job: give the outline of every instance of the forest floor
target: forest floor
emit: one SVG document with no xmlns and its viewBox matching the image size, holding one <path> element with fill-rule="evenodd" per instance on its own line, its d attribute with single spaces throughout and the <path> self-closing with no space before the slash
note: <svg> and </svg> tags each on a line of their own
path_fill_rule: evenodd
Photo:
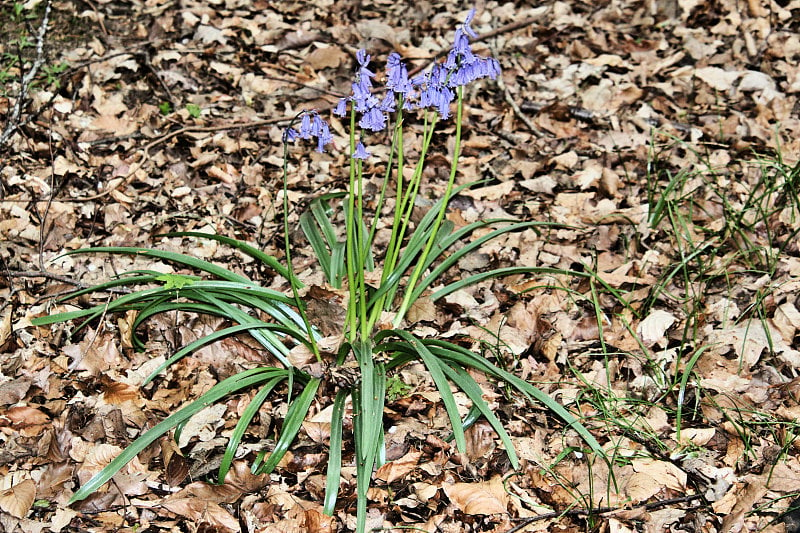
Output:
<svg viewBox="0 0 800 533">
<path fill-rule="evenodd" d="M 800 435 L 800 199 L 800 0 L 557 1 L 504 3 L 476 1 L 474 51 L 500 61 L 502 76 L 467 88 L 459 183 L 482 182 L 458 196 L 447 216 L 455 223 L 499 216 L 561 224 L 550 231 L 506 234 L 459 262 L 449 279 L 491 268 L 521 265 L 552 268 L 552 273 L 517 275 L 481 283 L 415 315 L 415 331 L 457 340 L 535 384 L 576 414 L 604 447 L 612 465 L 584 452 L 582 441 L 547 411 L 488 381 L 480 384 L 518 448 L 522 467 L 514 471 L 489 424 L 480 421 L 469 429 L 464 454 L 446 441 L 450 428 L 430 378 L 413 365 L 399 371 L 384 411 L 389 462 L 374 475 L 369 504 L 369 527 L 427 531 L 800 532 Z M 320 394 L 295 446 L 271 475 L 251 475 L 249 465 L 260 450 L 268 449 L 285 413 L 285 391 L 269 398 L 253 421 L 225 485 L 210 483 L 249 392 L 200 413 L 185 427 L 178 442 L 165 438 L 144 451 L 107 486 L 79 504 L 66 505 L 74 491 L 146 429 L 234 372 L 264 363 L 265 353 L 244 337 L 227 338 L 180 361 L 148 387 L 139 387 L 153 362 L 220 326 L 220 320 L 164 314 L 141 326 L 146 352 L 131 349 L 131 316 L 105 316 L 71 336 L 76 324 L 33 327 L 33 317 L 104 302 L 108 292 L 56 304 L 55 297 L 137 267 L 172 272 L 174 265 L 123 256 L 63 254 L 90 246 L 152 246 L 214 261 L 286 292 L 288 286 L 248 258 L 215 242 L 162 236 L 171 230 L 216 233 L 255 243 L 277 258 L 283 257 L 282 130 L 300 109 L 317 109 L 333 126 L 335 145 L 322 154 L 303 144 L 290 147 L 288 183 L 295 268 L 311 284 L 321 285 L 310 246 L 297 228 L 298 216 L 319 194 L 344 190 L 348 169 L 344 128 L 329 110 L 350 91 L 357 49 L 366 48 L 380 79 L 387 54 L 397 50 L 417 70 L 443 58 L 469 6 L 437 0 L 397 1 L 53 1 L 40 51 L 36 46 L 46 1 L 0 5 L 0 126 L 9 133 L 0 146 L 0 530 L 10 532 L 69 531 L 347 531 L 355 524 L 355 477 L 350 453 L 334 518 L 321 514 L 327 459 L 325 415 L 332 399 Z M 453 121 L 442 125 L 423 179 L 424 195 L 434 200 L 445 189 L 452 150 Z M 385 150 L 364 163 L 374 191 L 384 173 Z M 19 114 L 14 110 L 25 74 L 36 69 Z M 336 322 L 336 310 L 317 301 L 320 318 Z"/>
</svg>

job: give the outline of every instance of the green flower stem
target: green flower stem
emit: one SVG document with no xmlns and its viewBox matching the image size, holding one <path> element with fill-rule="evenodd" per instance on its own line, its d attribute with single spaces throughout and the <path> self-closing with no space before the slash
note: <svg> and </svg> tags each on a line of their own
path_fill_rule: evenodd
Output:
<svg viewBox="0 0 800 533">
<path fill-rule="evenodd" d="M 438 119 L 438 114 L 434 112 L 430 120 L 426 113 L 423 131 L 423 140 L 421 152 L 413 174 L 403 196 L 399 192 L 396 196 L 395 217 L 392 229 L 392 234 L 384 265 L 382 276 L 382 285 L 393 272 L 399 259 L 404 242 L 404 238 L 410 221 L 424 168 L 424 164 Z M 369 326 L 371 332 L 380 316 L 381 312 L 386 309 L 393 299 L 396 288 L 385 294 L 373 308 Z M 398 170 L 397 184 L 402 184 L 402 139 L 399 143 Z M 402 187 L 398 185 L 398 192 Z"/>
<path fill-rule="evenodd" d="M 433 229 L 425 248 L 409 280 L 403 300 L 393 322 L 394 327 L 398 327 L 401 323 L 412 302 L 413 289 L 421 277 L 427 258 L 434 245 L 439 229 L 444 218 L 455 181 L 460 154 L 462 118 L 463 114 L 463 87 L 459 86 L 457 90 L 457 107 L 455 124 L 456 128 L 454 149 L 449 178 L 444 197 L 441 203 L 438 215 L 434 224 Z"/>
<path fill-rule="evenodd" d="M 297 281 L 293 267 L 290 242 L 288 236 L 290 235 L 288 217 L 289 210 L 288 199 L 288 161 L 289 145 L 288 140 L 284 140 L 283 145 L 283 193 L 284 231 L 284 245 L 287 268 L 287 272 L 291 274 L 288 279 L 292 290 L 292 295 L 305 327 L 311 350 L 314 355 L 317 362 L 322 362 L 322 358 L 317 344 L 312 322 L 309 320 L 305 310 L 305 306 L 302 301 L 299 294 Z"/>
<path fill-rule="evenodd" d="M 425 119 L 422 150 L 413 175 L 409 182 L 409 186 L 398 208 L 399 211 L 404 212 L 404 216 L 398 238 L 395 244 L 394 254 L 392 258 L 392 266 L 395 264 L 400 254 L 405 234 L 412 214 L 424 167 L 425 161 L 438 118 L 438 114 L 434 112 L 429 125 L 427 113 Z"/>
<path fill-rule="evenodd" d="M 349 297 L 346 318 L 347 337 L 349 342 L 355 341 L 358 329 L 357 296 L 357 289 L 355 276 L 356 262 L 356 242 L 354 214 L 355 206 L 355 199 L 352 193 L 355 189 L 354 185 L 356 180 L 356 168 L 351 158 L 355 152 L 355 138 L 356 112 L 353 105 L 351 109 L 350 122 L 350 148 L 349 152 L 350 162 L 349 190 L 351 194 L 347 194 L 347 207 L 345 223 L 346 229 L 346 246 L 345 250 Z"/>
<path fill-rule="evenodd" d="M 355 162 L 357 167 L 357 174 L 356 217 L 353 222 L 356 229 L 356 243 L 358 246 L 358 263 L 356 266 L 357 279 L 358 285 L 357 289 L 360 332 L 361 338 L 365 339 L 369 337 L 369 331 L 367 328 L 367 291 L 365 279 L 365 273 L 370 246 L 371 245 L 365 231 L 363 208 L 363 161 L 359 159 Z"/>
<path fill-rule="evenodd" d="M 393 157 L 396 153 L 397 161 L 394 215 L 392 226 L 392 232 L 385 256 L 381 279 L 381 287 L 385 283 L 388 276 L 393 271 L 397 256 L 394 252 L 398 237 L 398 232 L 402 219 L 402 215 L 399 203 L 403 189 L 404 148 L 403 137 L 403 120 L 402 109 L 403 101 L 402 97 L 398 97 L 397 110 L 397 117 L 393 135 L 393 140 L 387 165 L 387 172 L 383 183 L 370 238 L 370 247 L 372 244 L 382 208 L 388 183 L 391 175 Z M 384 308 L 386 298 L 384 294 L 370 309 L 370 316 L 368 322 L 368 331 L 372 331 Z"/>
<path fill-rule="evenodd" d="M 398 111 L 397 121 L 393 129 L 393 134 L 388 161 L 378 200 L 374 211 L 374 215 L 366 249 L 370 250 L 373 246 L 375 234 L 378 228 L 389 182 L 392 174 L 392 167 L 395 161 L 395 152 L 398 152 L 398 169 L 402 169 L 402 112 Z M 382 280 L 386 278 L 385 272 L 382 276 Z M 395 219 L 397 219 L 397 213 L 395 209 Z M 387 249 L 391 249 L 391 242 Z M 398 149 L 398 137 L 400 145 Z"/>
</svg>

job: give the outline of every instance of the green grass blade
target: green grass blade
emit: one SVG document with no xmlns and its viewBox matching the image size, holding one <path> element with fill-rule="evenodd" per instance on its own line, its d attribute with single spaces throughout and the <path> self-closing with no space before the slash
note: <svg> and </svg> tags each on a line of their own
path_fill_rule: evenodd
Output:
<svg viewBox="0 0 800 533">
<path fill-rule="evenodd" d="M 524 394 L 529 398 L 534 399 L 549 409 L 559 417 L 570 427 L 575 430 L 594 452 L 605 459 L 605 452 L 597 441 L 587 428 L 576 419 L 574 415 L 555 400 L 528 382 L 492 364 L 484 358 L 464 348 L 448 342 L 431 339 L 425 339 L 425 344 L 429 346 L 432 352 L 445 359 L 453 360 L 462 366 L 469 366 L 495 377 L 504 381 Z"/>
<path fill-rule="evenodd" d="M 99 284 L 74 291 L 55 300 L 61 302 L 77 298 L 83 295 L 99 292 L 104 292 L 114 288 L 152 283 L 163 273 L 152 271 L 129 271 L 114 279 Z"/>
<path fill-rule="evenodd" d="M 331 267 L 331 252 L 325 242 L 323 235 L 315 224 L 312 216 L 307 212 L 300 215 L 300 226 L 311 246 L 327 281 L 333 285 L 333 277 Z"/>
<path fill-rule="evenodd" d="M 270 267 L 286 279 L 289 280 L 291 275 L 284 265 L 283 265 L 275 258 L 266 253 L 261 250 L 241 241 L 221 235 L 190 231 L 188 232 L 175 232 L 166 234 L 167 237 L 192 237 L 213 240 L 237 249 Z M 300 288 L 303 285 L 297 280 Z"/>
<path fill-rule="evenodd" d="M 531 222 L 520 222 L 497 229 L 465 245 L 442 261 L 429 275 L 421 279 L 414 291 L 411 301 L 417 300 L 424 290 L 440 277 L 443 273 L 454 265 L 460 259 L 467 254 L 476 250 L 483 244 L 504 234 L 530 228 L 534 229 L 538 226 L 547 225 L 563 227 L 563 225 L 551 223 Z M 471 224 L 448 236 L 441 243 L 439 253 L 431 253 L 426 263 L 426 269 L 437 259 L 442 252 L 454 244 L 460 239 L 478 229 L 487 225 L 492 222 L 508 222 L 504 220 L 478 222 Z"/>
<path fill-rule="evenodd" d="M 32 320 L 32 324 L 36 326 L 44 325 L 71 320 L 78 318 L 90 317 L 86 320 L 89 321 L 106 313 L 112 312 L 117 308 L 132 305 L 161 293 L 165 289 L 157 288 L 147 289 L 133 293 L 124 295 L 106 304 L 98 305 L 88 309 L 58 313 L 51 315 L 41 317 L 37 317 Z"/>
<path fill-rule="evenodd" d="M 137 350 L 145 350 L 144 342 L 135 334 L 141 324 L 151 317 L 157 314 L 173 311 L 193 312 L 199 314 L 205 314 L 215 316 L 223 316 L 217 307 L 209 304 L 197 302 L 175 301 L 163 301 L 157 305 L 149 305 L 138 312 L 131 326 L 131 339 L 134 345 Z"/>
<path fill-rule="evenodd" d="M 346 276 L 346 266 L 345 262 L 346 246 L 345 242 L 339 242 L 334 247 L 331 256 L 331 286 L 337 289 L 341 289 L 343 285 L 343 281 Z"/>
<path fill-rule="evenodd" d="M 375 293 L 371 295 L 368 305 L 370 308 L 377 302 L 379 298 L 386 296 L 387 301 L 391 301 L 395 292 L 400 288 L 400 285 L 407 269 L 413 265 L 415 259 L 425 245 L 427 238 L 432 230 L 429 228 L 427 233 L 421 234 L 417 242 L 410 242 L 403 252 L 392 272 L 382 281 L 381 285 Z"/>
<path fill-rule="evenodd" d="M 268 329 L 253 329 L 248 332 L 255 339 L 284 365 L 288 368 L 292 365 L 287 358 L 289 350 L 281 341 L 277 336 Z M 216 298 L 211 294 L 203 294 L 211 302 L 217 306 L 225 315 L 242 325 L 255 325 L 263 323 L 262 321 L 241 310 L 235 306 Z"/>
<path fill-rule="evenodd" d="M 465 453 L 466 447 L 466 442 L 462 424 L 455 399 L 451 390 L 449 382 L 442 367 L 446 365 L 437 357 L 432 353 L 424 343 L 406 331 L 400 330 L 392 330 L 394 335 L 400 338 L 412 346 L 428 370 L 440 394 L 443 403 L 453 426 L 453 432 L 457 448 L 460 452 Z"/>
<path fill-rule="evenodd" d="M 460 367 L 452 367 L 446 364 L 441 364 L 442 368 L 444 372 L 451 381 L 469 397 L 473 404 L 473 408 L 479 411 L 486 419 L 501 439 L 507 454 L 512 465 L 515 469 L 519 469 L 519 460 L 512 442 L 508 434 L 500 421 L 495 415 L 483 399 L 480 387 L 470 375 Z M 463 429 L 465 424 L 461 424 Z"/>
<path fill-rule="evenodd" d="M 230 377 L 219 383 L 199 398 L 177 412 L 171 415 L 146 432 L 125 448 L 120 455 L 94 476 L 73 495 L 68 504 L 71 504 L 86 498 L 107 482 L 126 464 L 152 443 L 171 429 L 187 420 L 197 413 L 230 393 L 273 379 L 276 375 L 285 374 L 287 370 L 271 368 L 259 368 L 242 372 Z"/>
<path fill-rule="evenodd" d="M 274 319 L 279 323 L 290 329 L 301 330 L 300 336 L 305 336 L 305 324 L 302 318 L 295 310 L 284 303 L 283 299 L 276 301 L 269 295 L 258 294 L 248 288 L 236 288 L 229 290 L 211 290 L 204 288 L 181 293 L 183 297 L 201 301 L 208 301 L 213 296 L 215 300 L 223 301 L 227 304 L 233 304 L 255 310 L 260 310 Z"/>
<path fill-rule="evenodd" d="M 337 242 L 337 238 L 336 231 L 331 221 L 330 217 L 334 211 L 327 205 L 327 201 L 323 203 L 320 199 L 316 199 L 310 203 L 311 212 L 317 224 L 321 230 L 326 242 L 331 250 Z"/>
<path fill-rule="evenodd" d="M 685 393 L 689 378 L 695 365 L 701 356 L 709 347 L 707 344 L 697 349 L 696 351 L 687 362 L 682 374 L 678 395 L 675 428 L 676 426 L 676 440 L 680 446 L 681 443 L 682 418 L 683 412 L 683 405 L 685 397 Z"/>
<path fill-rule="evenodd" d="M 353 343 L 352 348 L 360 367 L 362 380 L 352 393 L 354 410 L 353 421 L 356 458 L 357 484 L 357 531 L 364 531 L 366 520 L 367 496 L 373 470 L 379 458 L 379 449 L 383 441 L 383 409 L 386 393 L 386 376 L 384 364 L 374 364 L 372 348 L 365 342 Z"/>
<path fill-rule="evenodd" d="M 144 386 L 151 382 L 154 378 L 164 370 L 188 354 L 204 346 L 212 343 L 222 338 L 231 336 L 245 331 L 250 332 L 256 329 L 271 329 L 284 330 L 281 326 L 273 324 L 260 322 L 262 323 L 241 324 L 216 331 L 198 339 L 185 346 L 176 352 L 149 375 L 141 385 Z"/>
<path fill-rule="evenodd" d="M 170 262 L 206 272 L 221 279 L 246 283 L 252 283 L 249 279 L 244 276 L 237 274 L 215 264 L 183 254 L 163 250 L 131 247 L 96 247 L 65 252 L 65 255 L 70 255 L 88 253 L 102 253 L 123 254 L 157 258 Z"/>
</svg>

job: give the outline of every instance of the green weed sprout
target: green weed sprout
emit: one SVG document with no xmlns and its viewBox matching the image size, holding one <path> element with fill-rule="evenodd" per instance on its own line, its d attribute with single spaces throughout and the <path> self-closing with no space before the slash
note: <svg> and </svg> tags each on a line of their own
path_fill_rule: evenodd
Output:
<svg viewBox="0 0 800 533">
<path fill-rule="evenodd" d="M 251 388 L 259 389 L 233 430 L 217 476 L 222 483 L 247 428 L 258 409 L 281 382 L 289 388 L 289 407 L 273 452 L 260 454 L 253 463 L 254 473 L 271 473 L 293 442 L 327 373 L 344 366 L 356 369 L 354 380 L 335 384 L 324 512 L 333 515 L 340 484 L 344 419 L 347 401 L 351 402 L 357 486 L 357 531 L 365 531 L 368 489 L 374 469 L 384 462 L 384 406 L 387 396 L 387 375 L 412 362 L 421 362 L 429 372 L 451 422 L 456 447 L 463 452 L 466 448 L 464 429 L 482 415 L 496 431 L 514 468 L 520 465 L 510 437 L 483 397 L 481 388 L 468 372 L 470 368 L 492 377 L 548 408 L 581 436 L 590 449 L 604 458 L 602 449 L 591 433 L 564 407 L 530 383 L 461 346 L 440 339 L 418 337 L 407 328 L 407 315 L 412 305 L 424 296 L 433 302 L 463 287 L 494 277 L 532 270 L 522 266 L 479 273 L 442 286 L 436 285 L 445 271 L 489 240 L 510 232 L 548 224 L 502 220 L 481 220 L 460 228 L 446 218 L 448 203 L 464 186 L 455 185 L 462 138 L 463 86 L 478 79 L 498 76 L 500 66 L 495 59 L 476 56 L 470 48 L 472 10 L 455 34 L 455 42 L 445 61 L 413 79 L 397 53 L 388 56 L 385 92 L 376 92 L 372 85 L 374 73 L 368 69 L 370 58 L 363 49 L 357 53 L 358 68 L 350 97 L 341 100 L 333 113 L 349 118 L 349 185 L 345 193 L 315 199 L 299 221 L 329 285 L 348 291 L 343 337 L 333 356 L 319 348 L 320 332 L 309 316 L 301 294 L 303 283 L 293 271 L 286 190 L 289 143 L 297 139 L 316 139 L 319 152 L 333 139 L 327 124 L 317 111 L 301 112 L 284 132 L 284 197 L 285 265 L 253 246 L 224 236 L 185 232 L 172 235 L 210 239 L 235 248 L 266 265 L 288 281 L 291 295 L 264 288 L 242 275 L 184 254 L 144 248 L 92 248 L 81 252 L 135 254 L 165 261 L 200 272 L 202 276 L 167 275 L 141 270 L 72 295 L 124 286 L 147 286 L 96 307 L 35 319 L 37 326 L 79 318 L 87 322 L 108 313 L 138 311 L 133 330 L 154 314 L 178 310 L 226 317 L 229 325 L 180 349 L 145 380 L 145 384 L 182 357 L 225 336 L 248 333 L 276 360 L 276 366 L 253 368 L 228 378 L 142 435 L 74 494 L 72 502 L 86 498 L 110 479 L 126 463 L 172 428 L 180 428 L 196 412 L 229 394 Z M 444 194 L 418 223 L 412 222 L 412 212 L 420 192 L 425 163 L 438 123 L 449 118 L 455 108 L 455 142 L 448 182 Z M 387 168 L 374 210 L 367 216 L 364 193 L 364 160 L 372 156 L 363 141 L 371 134 L 387 129 L 391 132 L 391 148 Z M 405 113 L 423 117 L 422 147 L 414 167 L 407 173 L 403 147 Z M 376 250 L 375 235 L 382 220 L 380 214 L 391 196 L 394 201 L 389 243 L 385 250 Z M 326 371 L 314 373 L 292 365 L 288 356 L 291 349 L 303 345 Z M 471 411 L 461 420 L 451 385 L 463 392 L 472 403 Z M 495 229 L 467 243 L 467 238 L 476 230 L 491 227 Z M 344 229 L 337 228 L 336 206 L 344 220 Z M 134 336 L 136 347 L 143 348 L 141 340 Z"/>
</svg>

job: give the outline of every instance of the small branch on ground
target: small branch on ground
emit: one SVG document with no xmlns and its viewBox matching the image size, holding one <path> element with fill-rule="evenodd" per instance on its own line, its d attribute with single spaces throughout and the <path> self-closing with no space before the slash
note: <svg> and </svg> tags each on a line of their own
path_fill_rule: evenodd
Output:
<svg viewBox="0 0 800 533">
<path fill-rule="evenodd" d="M 512 109 L 517 118 L 534 134 L 540 137 L 544 137 L 547 135 L 533 124 L 533 123 L 522 111 L 519 106 L 514 100 L 505 84 L 501 73 L 495 80 L 499 89 L 503 92 L 505 101 Z M 493 46 L 491 49 L 493 57 L 499 57 L 498 52 Z"/>
<path fill-rule="evenodd" d="M 9 278 L 44 278 L 49 280 L 56 281 L 75 286 L 79 288 L 85 288 L 86 286 L 73 278 L 48 272 L 49 271 L 16 271 L 10 270 L 5 272 L 5 276 Z"/>
<path fill-rule="evenodd" d="M 43 17 L 36 38 L 36 54 L 35 59 L 29 71 L 22 77 L 18 96 L 15 103 L 8 117 L 6 127 L 0 136 L 0 146 L 1 148 L 19 127 L 21 114 L 26 101 L 29 88 L 45 61 L 43 49 L 46 34 L 48 27 L 51 8 L 51 0 L 47 0 Z"/>
</svg>

